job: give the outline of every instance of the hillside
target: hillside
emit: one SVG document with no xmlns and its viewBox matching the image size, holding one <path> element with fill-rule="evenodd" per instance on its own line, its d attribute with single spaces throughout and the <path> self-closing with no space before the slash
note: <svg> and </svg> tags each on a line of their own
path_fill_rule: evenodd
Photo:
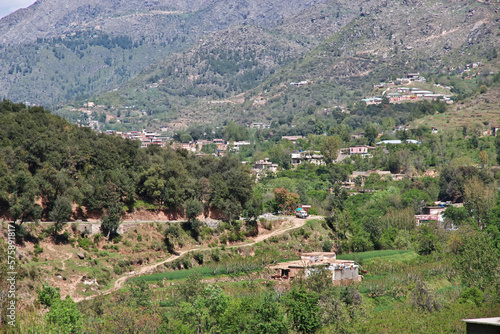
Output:
<svg viewBox="0 0 500 334">
<path fill-rule="evenodd" d="M 213 121 L 227 118 L 248 123 L 254 121 L 276 119 L 283 112 L 299 117 L 305 114 L 307 108 L 332 110 L 337 106 L 356 102 L 371 93 L 373 84 L 392 78 L 400 77 L 412 72 L 420 72 L 428 77 L 461 73 L 467 63 L 478 62 L 488 65 L 493 72 L 497 72 L 496 51 L 500 43 L 498 35 L 499 23 L 494 5 L 475 1 L 457 4 L 453 1 L 402 2 L 389 5 L 385 2 L 372 1 L 368 4 L 356 4 L 337 1 L 318 5 L 284 21 L 270 30 L 253 33 L 246 29 L 214 34 L 181 55 L 174 55 L 146 70 L 135 79 L 118 90 L 101 96 L 97 101 L 107 106 L 133 105 L 151 111 L 160 121 L 181 118 L 183 122 Z M 232 70 L 216 72 L 211 63 L 215 59 Z M 227 60 L 226 52 L 230 49 L 247 51 Z M 289 83 L 307 80 L 308 85 L 293 88 Z M 277 56 L 285 52 L 287 61 L 276 63 Z M 263 45 L 273 44 L 272 49 L 263 52 Z M 216 40 L 232 47 L 220 48 Z M 148 84 L 156 84 L 152 89 L 145 89 Z M 248 60 L 256 63 L 248 69 Z"/>
<path fill-rule="evenodd" d="M 20 10 L 0 20 L 0 95 L 15 101 L 46 105 L 53 105 L 59 102 L 80 98 L 115 88 L 129 79 L 153 62 L 175 52 L 188 48 L 199 36 L 225 29 L 235 25 L 274 26 L 277 22 L 321 1 L 304 3 L 300 1 L 269 1 L 259 0 L 235 2 L 231 1 L 158 1 L 154 2 L 109 0 L 105 1 L 88 0 L 82 1 L 41 0 L 26 9 Z"/>
</svg>

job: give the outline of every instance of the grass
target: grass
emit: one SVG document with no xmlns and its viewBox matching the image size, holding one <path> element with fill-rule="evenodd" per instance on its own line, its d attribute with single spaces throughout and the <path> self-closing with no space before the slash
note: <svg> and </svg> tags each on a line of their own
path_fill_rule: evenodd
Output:
<svg viewBox="0 0 500 334">
<path fill-rule="evenodd" d="M 222 275 L 226 273 L 225 268 L 221 267 L 212 268 L 212 267 L 205 266 L 203 267 L 199 267 L 182 270 L 171 271 L 162 273 L 157 273 L 149 275 L 142 276 L 129 279 L 129 282 L 132 282 L 141 280 L 149 282 L 165 280 L 178 280 L 185 279 L 191 275 L 197 274 L 202 277 L 209 277 L 213 276 Z"/>
<path fill-rule="evenodd" d="M 401 259 L 402 260 L 409 257 L 404 255 L 414 255 L 413 251 L 409 250 L 379 250 L 375 251 L 371 251 L 355 253 L 346 254 L 338 255 L 336 259 L 343 260 L 349 260 L 362 261 L 375 258 L 385 258 L 390 257 L 395 260 Z"/>
</svg>

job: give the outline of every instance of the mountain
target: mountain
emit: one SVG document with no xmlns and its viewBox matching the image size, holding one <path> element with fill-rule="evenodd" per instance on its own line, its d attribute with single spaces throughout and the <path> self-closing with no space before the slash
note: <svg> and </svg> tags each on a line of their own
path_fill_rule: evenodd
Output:
<svg viewBox="0 0 500 334">
<path fill-rule="evenodd" d="M 353 103 L 372 93 L 373 84 L 411 72 L 420 72 L 428 77 L 461 74 L 467 63 L 480 62 L 493 72 L 498 71 L 497 60 L 499 20 L 497 3 L 478 1 L 410 1 L 391 2 L 386 0 L 356 1 L 338 0 L 326 1 L 197 1 L 184 2 L 168 1 L 70 1 L 44 0 L 0 20 L 0 40 L 5 41 L 0 47 L 0 95 L 17 101 L 54 105 L 76 100 L 76 107 L 89 98 L 106 107 L 98 110 L 116 118 L 124 107 L 133 119 L 125 119 L 123 123 L 146 123 L 153 119 L 167 122 L 177 120 L 183 123 L 220 121 L 227 118 L 244 122 L 276 119 L 285 114 L 298 119 L 317 110 L 330 110 Z M 78 113 L 63 107 L 57 113 L 75 119 Z M 307 85 L 296 87 L 289 83 L 307 81 Z"/>
<path fill-rule="evenodd" d="M 0 20 L 0 95 L 13 100 L 48 105 L 77 98 L 83 98 L 118 86 L 155 61 L 175 52 L 187 49 L 200 36 L 236 25 L 249 25 L 263 27 L 273 27 L 279 21 L 326 0 L 298 1 L 266 1 L 262 0 L 240 1 L 229 1 L 199 0 L 185 1 L 165 0 L 159 1 L 83 0 L 40 0 L 29 7 L 18 11 Z"/>
<path fill-rule="evenodd" d="M 229 118 L 243 122 L 275 119 L 284 115 L 303 115 L 315 110 L 354 103 L 371 92 L 375 83 L 403 76 L 410 72 L 419 72 L 430 78 L 461 74 L 467 64 L 481 62 L 486 76 L 499 70 L 497 51 L 500 44 L 499 34 L 500 22 L 497 5 L 476 1 L 449 1 L 404 1 L 400 2 L 376 1 L 333 1 L 319 4 L 281 21 L 278 25 L 258 30 L 247 28 L 217 32 L 208 36 L 183 53 L 170 56 L 148 68 L 131 81 L 117 90 L 101 96 L 97 101 L 112 108 L 127 105 L 134 105 L 161 120 L 181 119 L 183 123 L 213 121 Z M 289 83 L 307 81 L 307 85 L 296 87 Z M 456 94 L 463 95 L 467 92 L 456 86 Z"/>
</svg>

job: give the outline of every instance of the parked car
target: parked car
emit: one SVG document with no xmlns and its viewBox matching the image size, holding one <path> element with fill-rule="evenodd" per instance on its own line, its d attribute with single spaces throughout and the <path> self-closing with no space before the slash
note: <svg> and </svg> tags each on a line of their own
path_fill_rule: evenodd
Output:
<svg viewBox="0 0 500 334">
<path fill-rule="evenodd" d="M 297 210 L 295 214 L 297 218 L 307 218 L 308 215 L 306 210 L 304 210 L 301 208 L 297 209 Z"/>
</svg>

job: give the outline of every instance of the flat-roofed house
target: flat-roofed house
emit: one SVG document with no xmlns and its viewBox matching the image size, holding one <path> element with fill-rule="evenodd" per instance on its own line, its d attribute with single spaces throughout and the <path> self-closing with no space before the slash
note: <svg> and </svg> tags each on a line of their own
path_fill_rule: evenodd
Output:
<svg viewBox="0 0 500 334">
<path fill-rule="evenodd" d="M 336 254 L 332 252 L 314 252 L 312 253 L 303 253 L 300 260 L 280 263 L 272 266 L 270 268 L 275 270 L 275 275 L 271 278 L 278 280 L 292 280 L 300 277 L 307 278 L 321 270 L 326 270 L 330 273 L 332 280 L 335 284 L 341 285 L 359 282 L 362 277 L 359 273 L 359 266 L 354 261 L 346 260 L 336 260 Z"/>
</svg>

